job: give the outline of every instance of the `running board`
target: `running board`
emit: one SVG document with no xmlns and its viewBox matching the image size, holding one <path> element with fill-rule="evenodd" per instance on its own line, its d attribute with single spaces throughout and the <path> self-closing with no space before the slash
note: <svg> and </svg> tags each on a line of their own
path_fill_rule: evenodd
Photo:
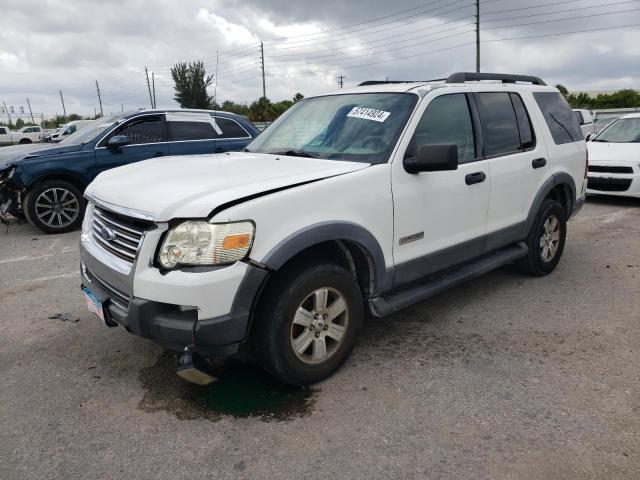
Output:
<svg viewBox="0 0 640 480">
<path fill-rule="evenodd" d="M 394 313 L 399 310 L 432 297 L 452 287 L 514 261 L 527 255 L 529 249 L 524 242 L 520 242 L 478 259 L 472 263 L 468 263 L 458 268 L 432 277 L 423 283 L 382 296 L 376 297 L 369 300 L 369 307 L 372 314 L 377 317 L 383 317 Z"/>
</svg>

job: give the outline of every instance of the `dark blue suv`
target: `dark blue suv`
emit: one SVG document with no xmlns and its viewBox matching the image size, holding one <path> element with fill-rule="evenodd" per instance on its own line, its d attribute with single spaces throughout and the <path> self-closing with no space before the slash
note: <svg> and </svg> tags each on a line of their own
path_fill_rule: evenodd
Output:
<svg viewBox="0 0 640 480">
<path fill-rule="evenodd" d="M 100 118 L 58 144 L 37 144 L 0 148 L 0 220 L 9 214 L 19 218 L 25 218 L 34 226 L 47 233 L 59 233 L 74 229 L 81 223 L 84 209 L 83 190 L 102 171 L 127 164 L 160 156 L 217 153 L 242 150 L 259 134 L 258 130 L 244 117 L 225 112 L 201 110 L 146 110 L 131 114 Z M 180 168 L 180 160 L 176 157 L 176 168 Z"/>
</svg>

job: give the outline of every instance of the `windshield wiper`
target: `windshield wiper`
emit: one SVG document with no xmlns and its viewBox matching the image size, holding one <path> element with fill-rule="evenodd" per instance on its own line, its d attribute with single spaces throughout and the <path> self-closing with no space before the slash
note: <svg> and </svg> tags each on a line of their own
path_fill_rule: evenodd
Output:
<svg viewBox="0 0 640 480">
<path fill-rule="evenodd" d="M 277 155 L 294 156 L 310 158 L 318 158 L 317 156 L 304 150 L 300 149 L 289 149 L 291 150 L 269 152 L 270 154 Z"/>
</svg>

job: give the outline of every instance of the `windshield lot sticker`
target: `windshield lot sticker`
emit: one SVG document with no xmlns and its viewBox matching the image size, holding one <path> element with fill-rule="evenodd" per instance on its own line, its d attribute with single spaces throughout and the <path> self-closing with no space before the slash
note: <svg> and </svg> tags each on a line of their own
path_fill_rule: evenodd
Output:
<svg viewBox="0 0 640 480">
<path fill-rule="evenodd" d="M 380 110 L 362 107 L 354 107 L 347 115 L 347 117 L 359 118 L 364 119 L 370 120 L 378 122 L 384 122 L 389 116 L 392 113 Z"/>
</svg>

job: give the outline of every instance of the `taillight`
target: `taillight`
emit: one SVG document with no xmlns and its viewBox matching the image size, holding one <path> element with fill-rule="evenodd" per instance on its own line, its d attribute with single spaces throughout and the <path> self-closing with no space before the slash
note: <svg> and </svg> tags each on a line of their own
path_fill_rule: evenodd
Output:
<svg viewBox="0 0 640 480">
<path fill-rule="evenodd" d="M 584 178 L 587 178 L 588 173 L 589 159 L 589 153 L 587 149 L 585 159 L 585 163 Z"/>
</svg>

